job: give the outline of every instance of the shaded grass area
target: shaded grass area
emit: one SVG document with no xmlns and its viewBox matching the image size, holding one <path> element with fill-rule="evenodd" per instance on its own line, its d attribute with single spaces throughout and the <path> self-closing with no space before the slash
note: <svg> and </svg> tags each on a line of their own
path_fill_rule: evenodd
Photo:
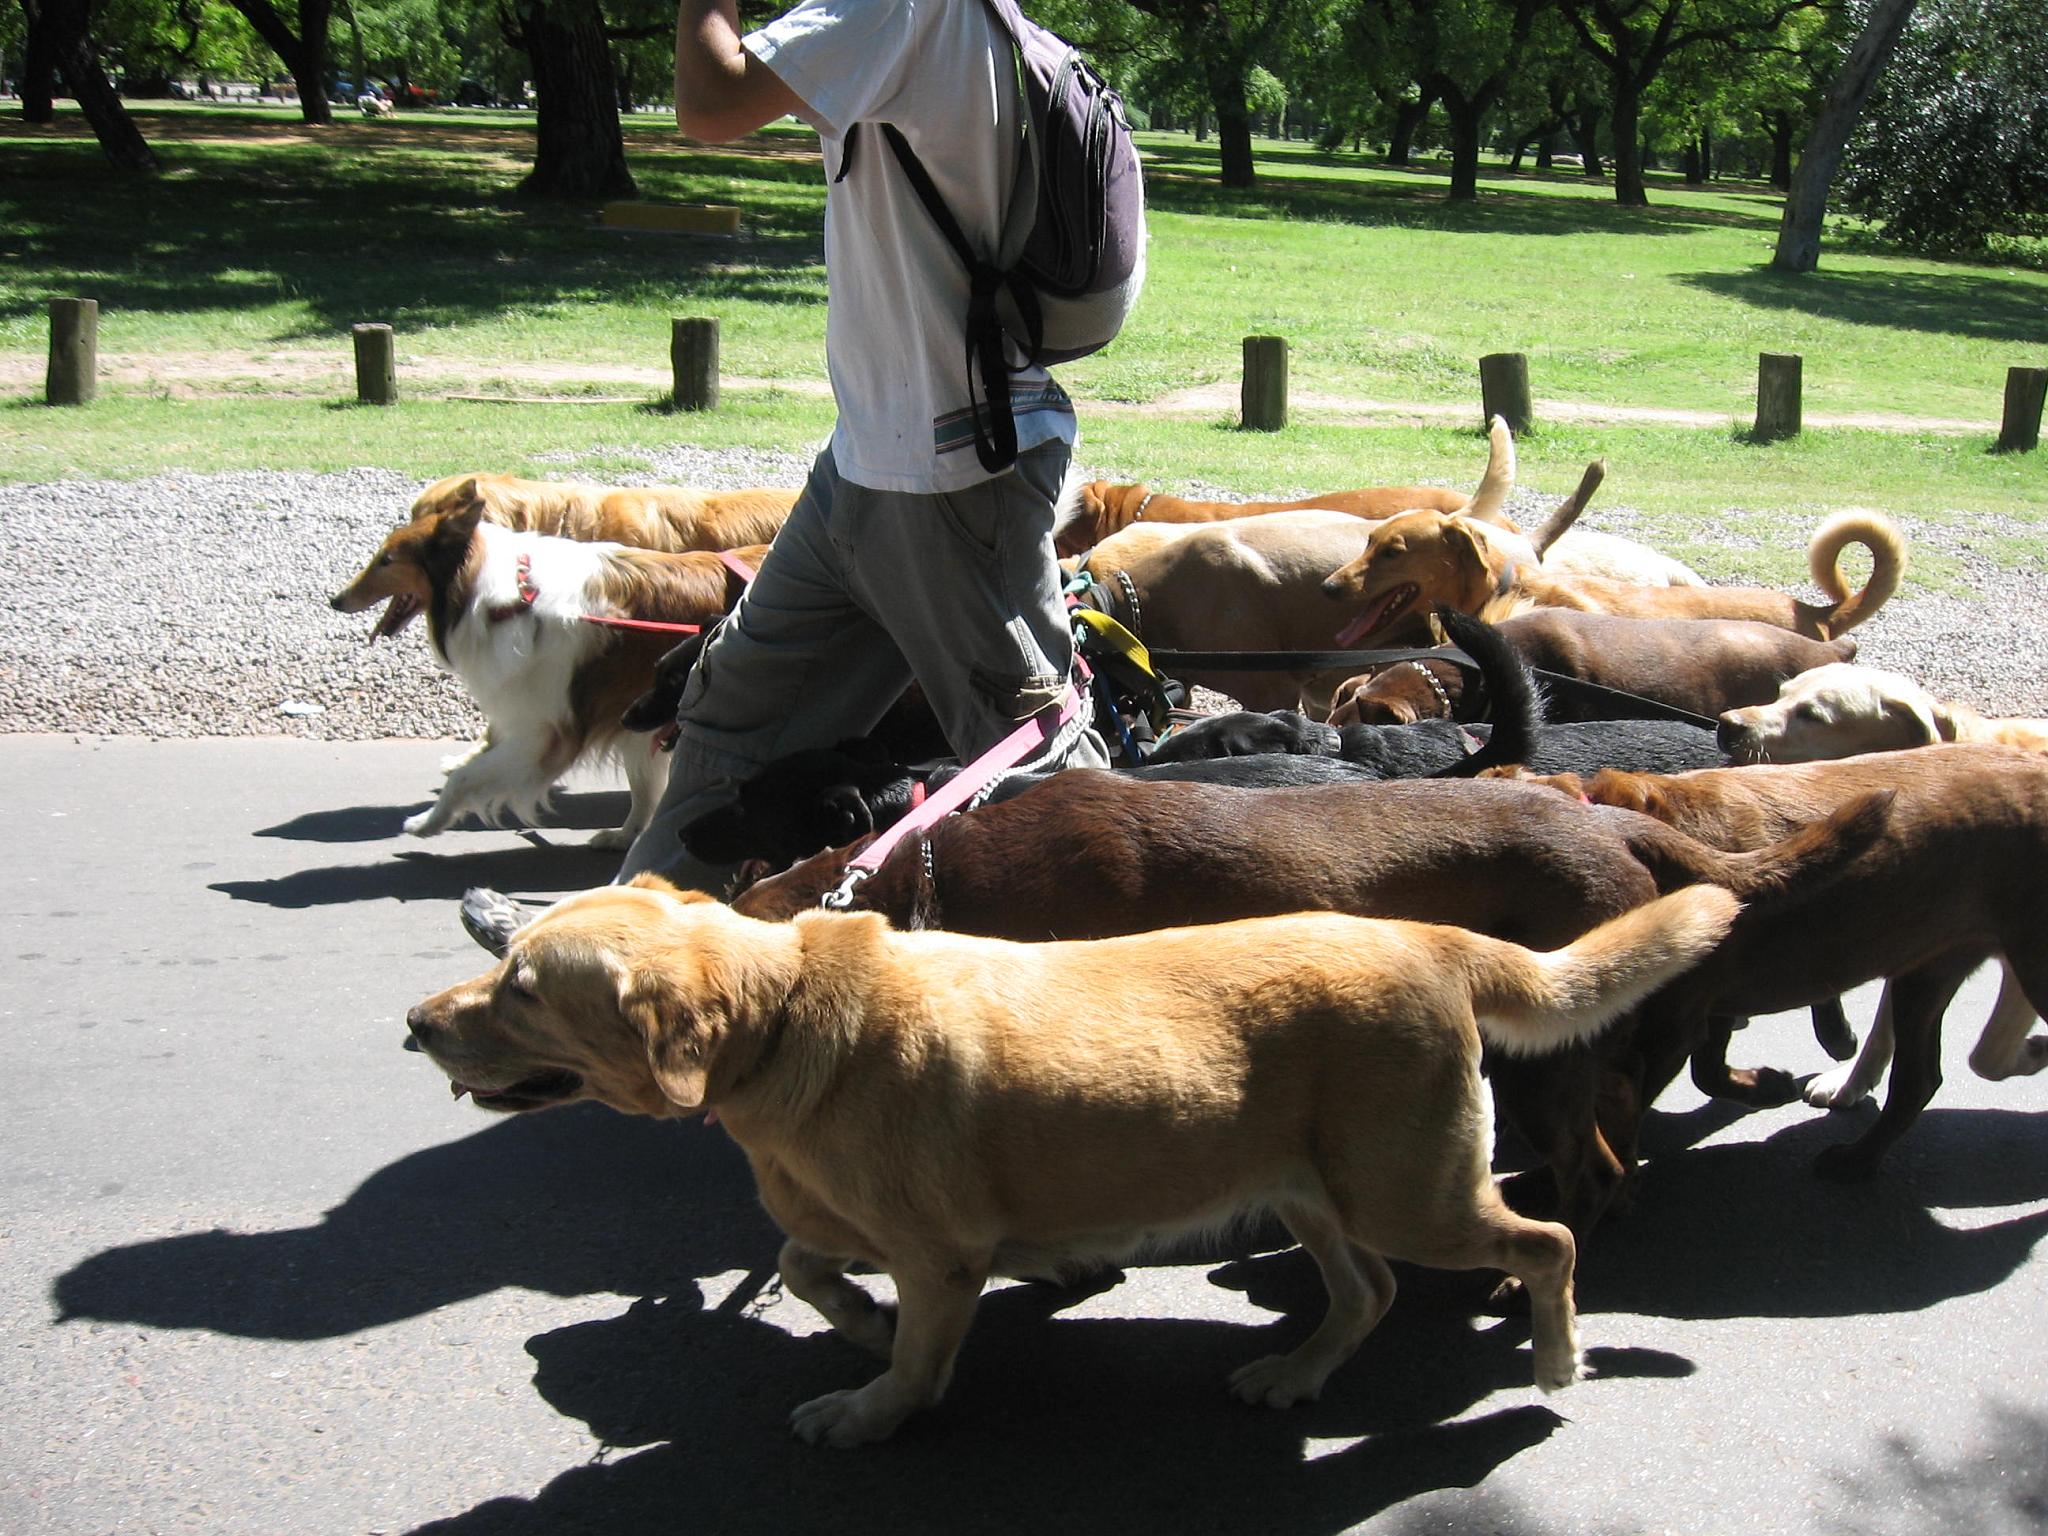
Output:
<svg viewBox="0 0 2048 1536">
<path fill-rule="evenodd" d="M 1830 249 L 1820 275 L 1792 280 L 1766 269 L 1778 206 L 1769 188 L 1722 184 L 1702 192 L 1655 179 L 1651 209 L 1618 209 L 1608 187 L 1573 173 L 1485 174 L 1477 204 L 1451 204 L 1440 168 L 1397 170 L 1295 144 L 1260 143 L 1258 186 L 1239 193 L 1219 185 L 1214 148 L 1179 135 L 1143 134 L 1154 237 L 1149 296 L 1116 346 L 1062 373 L 1080 398 L 1134 402 L 1236 376 L 1244 334 L 1286 335 L 1296 390 L 1425 403 L 1476 399 L 1476 357 L 1498 349 L 1528 352 L 1539 397 L 1742 414 L 1753 393 L 1757 351 L 1803 352 L 1809 408 L 1995 421 L 2006 366 L 2048 360 L 2048 274 Z M 823 377 L 822 173 L 809 132 L 788 124 L 732 148 L 683 146 L 658 115 L 628 119 L 629 155 L 647 198 L 739 203 L 748 232 L 734 241 L 629 237 L 598 230 L 590 210 L 527 204 L 513 194 L 532 152 L 530 114 L 456 112 L 307 130 L 281 110 L 144 107 L 139 114 L 170 168 L 153 182 L 115 179 L 70 118 L 55 133 L 0 121 L 0 352 L 33 355 L 43 346 L 43 300 L 79 291 L 103 300 L 106 350 L 250 356 L 281 348 L 345 348 L 348 325 L 373 318 L 398 325 L 405 353 L 504 376 L 523 364 L 662 363 L 669 314 L 719 314 L 728 373 L 771 380 Z"/>
</svg>

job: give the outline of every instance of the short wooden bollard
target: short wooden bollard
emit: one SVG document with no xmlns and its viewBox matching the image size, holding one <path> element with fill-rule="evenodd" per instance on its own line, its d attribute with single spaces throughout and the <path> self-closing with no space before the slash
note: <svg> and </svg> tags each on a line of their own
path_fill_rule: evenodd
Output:
<svg viewBox="0 0 2048 1536">
<path fill-rule="evenodd" d="M 1244 430 L 1279 431 L 1286 425 L 1288 398 L 1288 345 L 1284 337 L 1272 336 L 1248 336 L 1243 339 L 1243 373 L 1241 389 L 1241 424 Z"/>
<path fill-rule="evenodd" d="M 700 411 L 717 409 L 720 397 L 720 322 L 715 318 L 672 318 L 671 358 L 673 377 L 673 405 L 678 410 Z"/>
<path fill-rule="evenodd" d="M 394 405 L 398 398 L 395 364 L 395 337 L 392 325 L 380 323 L 363 323 L 352 326 L 359 404 Z"/>
<path fill-rule="evenodd" d="M 1759 357 L 1757 404 L 1752 439 L 1759 442 L 1768 442 L 1798 436 L 1802 429 L 1802 388 L 1803 360 L 1800 355 L 1763 353 Z"/>
<path fill-rule="evenodd" d="M 2005 385 L 2003 419 L 1996 449 L 2000 452 L 2024 452 L 2034 450 L 2039 444 L 2044 402 L 2048 402 L 2048 368 L 2015 366 L 2009 369 Z"/>
<path fill-rule="evenodd" d="M 49 354 L 46 375 L 46 402 L 51 405 L 83 405 L 95 399 L 97 387 L 97 300 L 60 297 L 49 302 L 50 320 Z"/>
<path fill-rule="evenodd" d="M 1487 429 L 1496 416 L 1503 418 L 1514 436 L 1524 436 L 1534 425 L 1527 355 L 1519 353 L 1497 353 L 1483 356 L 1479 361 L 1482 396 L 1482 430 Z"/>
</svg>

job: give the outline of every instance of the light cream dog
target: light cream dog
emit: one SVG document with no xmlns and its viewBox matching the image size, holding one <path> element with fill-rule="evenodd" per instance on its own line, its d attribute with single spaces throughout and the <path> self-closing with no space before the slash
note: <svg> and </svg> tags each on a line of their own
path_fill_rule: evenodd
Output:
<svg viewBox="0 0 2048 1536">
<path fill-rule="evenodd" d="M 1825 664 L 1786 680 L 1773 703 L 1723 712 L 1718 729 L 1722 745 L 1737 761 L 1783 763 L 1815 761 L 1950 742 L 1995 743 L 2048 753 L 2048 719 L 1987 719 L 1967 706 L 1945 703 L 1905 675 L 1851 663 Z"/>
<path fill-rule="evenodd" d="M 849 1338 L 888 1356 L 889 1368 L 865 1386 L 804 1403 L 791 1422 L 803 1439 L 846 1446 L 879 1440 L 941 1396 L 987 1278 L 1059 1274 L 1176 1233 L 1213 1229 L 1251 1212 L 1276 1211 L 1319 1264 L 1331 1297 L 1324 1322 L 1293 1352 L 1247 1364 L 1231 1378 L 1240 1399 L 1280 1407 L 1314 1397 L 1387 1310 L 1395 1284 L 1384 1256 L 1449 1268 L 1500 1268 L 1523 1279 L 1531 1298 L 1535 1381 L 1551 1391 L 1578 1375 L 1570 1231 L 1510 1212 L 1490 1175 L 1491 1108 L 1479 1070 L 1482 1039 L 1512 1053 L 1552 1051 L 1584 1039 L 1710 950 L 1729 928 L 1737 901 L 1719 887 L 1691 887 L 1626 913 L 1551 955 L 1446 927 L 1320 913 L 1079 943 L 1017 944 L 940 932 L 897 933 L 876 915 L 814 912 L 774 925 L 648 878 L 571 897 L 519 932 L 498 968 L 425 1001 L 408 1014 L 411 1039 L 483 1107 L 514 1112 L 585 1098 L 648 1115 L 715 1114 L 750 1157 L 765 1207 L 786 1232 L 781 1278 Z M 844 1274 L 858 1260 L 887 1271 L 900 1299 L 895 1319 Z"/>
</svg>

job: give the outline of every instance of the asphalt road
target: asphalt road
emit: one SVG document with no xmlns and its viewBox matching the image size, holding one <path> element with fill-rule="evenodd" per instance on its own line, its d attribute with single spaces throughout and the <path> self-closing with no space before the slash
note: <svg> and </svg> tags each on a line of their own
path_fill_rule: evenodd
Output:
<svg viewBox="0 0 2048 1536">
<path fill-rule="evenodd" d="M 6 860 L 0 990 L 10 1081 L 0 1139 L 0 1532 L 1098 1532 L 1293 1531 L 2035 1533 L 2048 1521 L 2048 1155 L 2048 1100 L 2040 1083 L 1981 1084 L 1962 1065 L 1991 993 L 1981 976 L 1952 1010 L 1946 1086 L 1877 1182 L 1837 1188 L 1808 1173 L 1811 1156 L 1864 1122 L 1801 1107 L 1745 1115 L 1675 1088 L 1651 1127 L 1641 1203 L 1584 1254 L 1578 1290 L 1595 1378 L 1546 1400 L 1531 1387 L 1525 1330 L 1478 1314 L 1471 1280 L 1407 1270 L 1393 1312 L 1316 1405 L 1277 1414 L 1230 1401 L 1226 1371 L 1299 1336 L 1321 1301 L 1313 1273 L 1297 1253 L 1214 1254 L 1139 1269 L 1089 1297 L 1013 1285 L 987 1298 L 946 1403 L 882 1447 L 842 1454 L 802 1446 L 783 1427 L 793 1405 L 873 1370 L 770 1281 L 775 1241 L 736 1149 L 715 1128 L 635 1121 L 586 1107 L 505 1121 L 452 1101 L 441 1075 L 399 1046 L 408 1005 L 482 965 L 454 918 L 465 885 L 559 892 L 606 879 L 614 861 L 578 846 L 623 805 L 614 793 L 565 796 L 563 829 L 399 838 L 399 819 L 429 797 L 441 745 L 95 741 L 0 737 Z M 1738 1035 L 1734 1057 L 1812 1071 L 1826 1064 L 1800 1017 Z"/>
</svg>

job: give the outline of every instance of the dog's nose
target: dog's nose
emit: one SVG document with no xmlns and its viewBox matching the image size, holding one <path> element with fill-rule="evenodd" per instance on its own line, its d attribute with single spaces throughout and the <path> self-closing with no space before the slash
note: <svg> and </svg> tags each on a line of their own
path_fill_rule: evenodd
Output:
<svg viewBox="0 0 2048 1536">
<path fill-rule="evenodd" d="M 344 611 L 342 595 L 337 594 L 329 599 L 330 607 L 336 611 Z"/>
<path fill-rule="evenodd" d="M 1716 734 L 1717 745 L 1724 753 L 1731 752 L 1753 739 L 1755 733 L 1751 727 L 1724 716 L 1717 725 Z"/>
<path fill-rule="evenodd" d="M 1345 594 L 1346 584 L 1333 575 L 1322 582 L 1321 589 L 1326 598 L 1337 599 L 1342 598 Z"/>
<path fill-rule="evenodd" d="M 408 1035 L 402 1045 L 405 1050 L 417 1052 L 424 1050 L 424 1039 L 435 1027 L 424 1011 L 424 1005 L 415 1005 L 406 1016 Z"/>
</svg>

